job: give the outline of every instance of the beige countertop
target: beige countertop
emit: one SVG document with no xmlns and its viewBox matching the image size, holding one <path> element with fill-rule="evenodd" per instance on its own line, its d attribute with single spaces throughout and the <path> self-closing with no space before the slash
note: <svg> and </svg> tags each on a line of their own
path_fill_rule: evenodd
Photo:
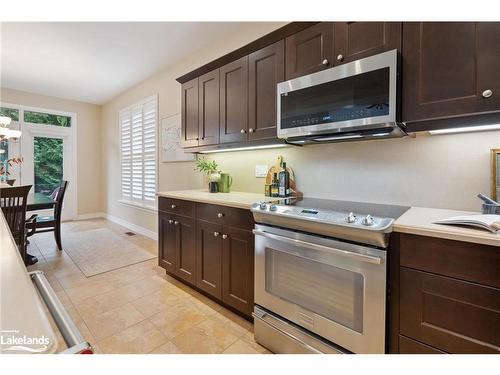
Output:
<svg viewBox="0 0 500 375">
<path fill-rule="evenodd" d="M 179 199 L 188 200 L 205 203 L 221 205 L 245 209 L 250 208 L 251 204 L 257 202 L 270 200 L 271 198 L 262 194 L 242 192 L 220 193 L 210 193 L 205 190 L 182 190 L 180 191 L 172 191 L 158 192 L 157 195 L 161 197 L 165 197 Z"/>
<path fill-rule="evenodd" d="M 0 333 L 1 337 L 0 348 L 0 353 L 10 354 L 17 353 L 29 354 L 31 352 L 20 348 L 24 346 L 40 353 L 54 353 L 57 349 L 57 341 L 53 330 L 49 322 L 46 310 L 31 280 L 3 215 L 0 210 Z M 42 343 L 29 345 L 21 342 L 12 343 L 12 338 L 22 339 L 25 335 L 27 339 L 36 338 Z M 48 338 L 47 346 L 43 342 L 43 337 Z"/>
<path fill-rule="evenodd" d="M 441 238 L 482 244 L 496 246 L 500 246 L 500 234 L 494 234 L 482 229 L 475 229 L 462 226 L 433 224 L 434 221 L 460 215 L 474 215 L 478 212 L 457 211 L 453 210 L 426 208 L 416 207 L 412 207 L 398 219 L 394 223 L 394 231 L 396 232 L 413 234 Z"/>
</svg>

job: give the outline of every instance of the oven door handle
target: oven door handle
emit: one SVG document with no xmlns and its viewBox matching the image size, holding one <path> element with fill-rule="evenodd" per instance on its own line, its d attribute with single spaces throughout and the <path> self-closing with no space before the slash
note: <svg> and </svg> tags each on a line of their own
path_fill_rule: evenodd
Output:
<svg viewBox="0 0 500 375">
<path fill-rule="evenodd" d="M 271 239 L 290 244 L 296 246 L 301 246 L 316 250 L 323 251 L 327 251 L 335 254 L 340 256 L 347 257 L 360 261 L 379 265 L 383 263 L 383 259 L 379 257 L 367 255 L 325 246 L 304 241 L 273 234 L 258 229 L 254 229 L 253 232 L 256 235 L 262 236 Z"/>
</svg>

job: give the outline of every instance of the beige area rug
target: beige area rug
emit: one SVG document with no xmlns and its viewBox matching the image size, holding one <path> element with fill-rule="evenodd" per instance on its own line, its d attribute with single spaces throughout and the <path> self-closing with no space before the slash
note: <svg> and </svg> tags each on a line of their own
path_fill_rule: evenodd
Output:
<svg viewBox="0 0 500 375">
<path fill-rule="evenodd" d="M 63 249 L 70 257 L 80 270 L 88 277 L 141 262 L 151 259 L 157 256 L 143 249 L 110 230 L 106 228 L 102 228 L 87 231 L 63 233 L 62 236 Z"/>
</svg>

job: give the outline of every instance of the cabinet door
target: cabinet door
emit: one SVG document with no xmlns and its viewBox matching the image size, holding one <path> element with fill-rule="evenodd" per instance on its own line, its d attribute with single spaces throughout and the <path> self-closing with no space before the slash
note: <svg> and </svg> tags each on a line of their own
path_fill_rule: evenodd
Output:
<svg viewBox="0 0 500 375">
<path fill-rule="evenodd" d="M 181 120 L 182 124 L 181 129 L 181 147 L 191 147 L 198 146 L 199 130 L 199 103 L 198 82 L 198 78 L 197 78 L 183 84 L 181 88 L 182 93 L 181 104 Z"/>
<path fill-rule="evenodd" d="M 186 281 L 194 285 L 196 281 L 195 275 L 196 271 L 196 247 L 195 238 L 196 234 L 195 227 L 195 219 L 179 216 L 174 217 L 174 225 L 176 229 L 176 261 L 177 259 L 176 268 L 176 274 Z"/>
<path fill-rule="evenodd" d="M 201 220 L 197 220 L 197 227 L 196 242 L 197 240 L 196 257 L 197 268 L 196 277 L 196 286 L 220 300 L 222 297 L 222 225 Z"/>
<path fill-rule="evenodd" d="M 304 30 L 286 38 L 286 80 L 290 79 L 322 70 L 333 66 L 333 35 L 334 27 L 333 23 L 327 22 L 321 22 Z"/>
<path fill-rule="evenodd" d="M 219 83 L 219 70 L 217 69 L 198 78 L 199 90 L 199 146 L 219 144 Z"/>
<path fill-rule="evenodd" d="M 394 49 L 401 49 L 402 25 L 400 22 L 336 22 L 334 28 L 334 35 L 335 65 L 353 61 L 370 56 Z"/>
<path fill-rule="evenodd" d="M 277 122 L 276 103 L 277 105 L 277 83 L 284 80 L 284 41 L 282 40 L 253 53 L 249 57 L 249 140 L 257 139 L 276 138 L 277 134 L 276 126 Z"/>
<path fill-rule="evenodd" d="M 174 220 L 171 215 L 160 212 L 158 217 L 159 217 L 158 229 L 159 236 L 158 251 L 159 249 L 158 260 L 158 264 L 168 272 L 174 274 L 176 269 L 176 229 L 174 224 Z"/>
<path fill-rule="evenodd" d="M 404 23 L 403 28 L 403 121 L 410 122 L 473 114 L 486 111 L 498 111 L 500 107 L 500 76 L 497 71 L 500 64 L 500 23 L 444 22 L 426 22 L 422 23 Z M 491 90 L 493 94 L 487 98 L 488 94 L 487 90 Z"/>
<path fill-rule="evenodd" d="M 226 238 L 223 241 L 223 270 L 222 301 L 248 316 L 251 316 L 254 305 L 254 237 L 251 231 L 228 227 L 224 227 L 223 232 Z"/>
<path fill-rule="evenodd" d="M 220 143 L 239 142 L 247 140 L 248 122 L 248 55 L 220 68 L 220 114 L 221 118 L 220 129 Z"/>
<path fill-rule="evenodd" d="M 449 353 L 500 353 L 500 289 L 480 285 L 455 279 L 409 269 L 402 267 L 400 273 L 400 333 L 415 340 Z"/>
</svg>

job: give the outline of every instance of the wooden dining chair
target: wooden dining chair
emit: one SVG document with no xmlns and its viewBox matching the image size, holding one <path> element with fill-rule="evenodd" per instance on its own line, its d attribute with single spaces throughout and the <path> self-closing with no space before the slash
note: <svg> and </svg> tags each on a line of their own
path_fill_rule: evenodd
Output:
<svg viewBox="0 0 500 375">
<path fill-rule="evenodd" d="M 20 251 L 22 258 L 26 263 L 26 213 L 27 197 L 32 185 L 4 188 L 0 188 L 0 205 L 7 223 L 14 239 Z"/>
<path fill-rule="evenodd" d="M 13 186 L 16 180 L 17 179 L 9 179 L 5 181 L 7 185 L 8 184 L 9 186 Z"/>
<path fill-rule="evenodd" d="M 60 251 L 62 250 L 61 233 L 61 219 L 63 202 L 64 198 L 69 182 L 64 180 L 63 180 L 58 188 L 57 187 L 51 195 L 55 199 L 56 203 L 54 207 L 54 212 L 53 216 L 40 216 L 36 215 L 36 221 L 27 225 L 28 231 L 27 236 L 29 237 L 37 233 L 54 232 L 54 235 L 57 246 Z"/>
</svg>

